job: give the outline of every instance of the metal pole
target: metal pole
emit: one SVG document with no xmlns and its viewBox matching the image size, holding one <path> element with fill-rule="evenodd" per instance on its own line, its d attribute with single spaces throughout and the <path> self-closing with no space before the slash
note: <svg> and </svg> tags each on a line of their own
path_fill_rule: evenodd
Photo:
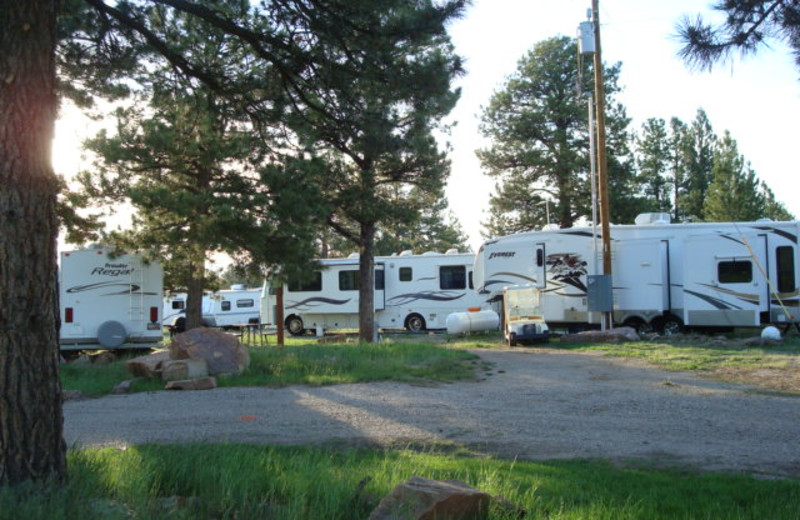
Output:
<svg viewBox="0 0 800 520">
<path fill-rule="evenodd" d="M 592 21 L 594 25 L 595 50 L 594 59 L 595 90 L 597 125 L 597 152 L 599 195 L 603 258 L 603 271 L 605 275 L 612 276 L 612 271 L 610 237 L 610 207 L 608 189 L 608 179 L 606 149 L 605 122 L 605 106 L 604 79 L 601 52 L 601 45 L 599 15 L 599 0 L 592 0 Z M 604 329 L 613 327 L 612 312 L 605 312 L 603 316 L 602 325 Z"/>
</svg>

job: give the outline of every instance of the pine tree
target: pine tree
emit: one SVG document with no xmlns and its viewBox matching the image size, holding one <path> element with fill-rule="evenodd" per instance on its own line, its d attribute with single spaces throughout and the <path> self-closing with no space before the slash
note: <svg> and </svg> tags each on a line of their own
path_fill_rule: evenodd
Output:
<svg viewBox="0 0 800 520">
<path fill-rule="evenodd" d="M 765 202 L 760 190 L 760 183 L 754 172 L 739 153 L 736 141 L 731 137 L 730 133 L 726 131 L 720 141 L 714 154 L 712 171 L 713 180 L 709 187 L 703 210 L 706 221 L 753 221 L 763 217 L 765 210 Z"/>
<path fill-rule="evenodd" d="M 679 54 L 690 65 L 709 70 L 717 63 L 729 61 L 735 52 L 743 56 L 756 53 L 761 46 L 767 46 L 770 38 L 786 41 L 795 54 L 796 62 L 800 67 L 800 5 L 794 0 L 726 0 L 715 3 L 711 8 L 724 14 L 724 22 L 716 26 L 705 22 L 700 16 L 693 18 L 686 16 L 680 21 L 678 28 L 679 36 L 685 44 Z"/>
<path fill-rule="evenodd" d="M 696 117 L 690 125 L 688 137 L 690 145 L 686 149 L 688 157 L 688 170 L 685 177 L 685 189 L 679 204 L 686 219 L 693 221 L 708 220 L 704 212 L 704 205 L 709 187 L 713 179 L 712 168 L 717 140 L 707 115 L 702 109 L 698 109 Z"/>
<path fill-rule="evenodd" d="M 576 87 L 581 84 L 586 92 L 592 76 L 590 63 L 577 64 L 577 48 L 573 38 L 557 37 L 537 43 L 519 62 L 516 71 L 511 75 L 502 89 L 494 93 L 487 107 L 483 108 L 481 133 L 492 142 L 490 146 L 477 152 L 485 172 L 499 181 L 490 199 L 490 220 L 484 224 L 487 235 L 501 235 L 540 227 L 546 223 L 546 203 L 550 208 L 552 221 L 563 227 L 571 227 L 578 217 L 591 215 L 591 191 L 589 187 L 588 120 L 586 100 L 578 96 Z M 623 107 L 615 101 L 619 65 L 605 70 L 607 102 L 607 132 L 608 136 L 610 191 L 615 199 L 612 209 L 612 220 L 624 215 L 634 194 L 629 185 L 633 172 L 627 159 L 628 123 Z"/>
<path fill-rule="evenodd" d="M 637 142 L 637 164 L 639 172 L 638 176 L 640 184 L 649 204 L 648 210 L 656 212 L 671 212 L 670 186 L 667 176 L 670 161 L 668 135 L 664 119 L 649 118 L 642 126 Z"/>
</svg>

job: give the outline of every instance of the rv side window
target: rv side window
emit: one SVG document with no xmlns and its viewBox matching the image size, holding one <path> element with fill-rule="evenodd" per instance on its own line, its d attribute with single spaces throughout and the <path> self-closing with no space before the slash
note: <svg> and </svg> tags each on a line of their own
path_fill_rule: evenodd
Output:
<svg viewBox="0 0 800 520">
<path fill-rule="evenodd" d="M 289 292 L 317 292 L 322 290 L 322 275 L 321 271 L 315 271 L 313 275 L 310 279 L 301 282 L 297 281 L 290 281 L 287 288 Z"/>
<path fill-rule="evenodd" d="M 777 258 L 777 283 L 779 292 L 793 292 L 796 287 L 795 273 L 794 250 L 793 246 L 782 246 L 777 248 L 776 252 Z"/>
<path fill-rule="evenodd" d="M 399 270 L 399 281 L 403 282 L 407 282 L 412 281 L 413 277 L 413 272 L 411 267 L 401 267 Z"/>
<path fill-rule="evenodd" d="M 385 290 L 385 274 L 383 270 L 375 270 L 375 290 Z"/>
<path fill-rule="evenodd" d="M 350 270 L 346 271 L 339 271 L 339 290 L 344 291 L 354 291 L 359 289 L 359 272 L 356 270 Z"/>
<path fill-rule="evenodd" d="M 173 300 L 171 304 L 171 308 L 174 310 L 180 310 L 184 309 L 184 300 Z"/>
<path fill-rule="evenodd" d="M 254 300 L 252 299 L 244 299 L 240 300 L 237 300 L 236 307 L 239 308 L 251 308 L 255 306 Z"/>
<path fill-rule="evenodd" d="M 718 279 L 719 283 L 747 283 L 752 282 L 752 262 L 745 260 L 734 260 L 732 261 L 724 261 L 718 263 Z"/>
<path fill-rule="evenodd" d="M 221 302 L 221 310 L 224 311 L 230 311 L 231 309 L 231 302 L 226 300 Z"/>
<path fill-rule="evenodd" d="M 440 289 L 466 289 L 466 268 L 463 266 L 440 266 Z"/>
<path fill-rule="evenodd" d="M 468 286 L 470 289 L 474 289 L 473 276 L 473 271 L 469 271 L 468 276 Z"/>
</svg>

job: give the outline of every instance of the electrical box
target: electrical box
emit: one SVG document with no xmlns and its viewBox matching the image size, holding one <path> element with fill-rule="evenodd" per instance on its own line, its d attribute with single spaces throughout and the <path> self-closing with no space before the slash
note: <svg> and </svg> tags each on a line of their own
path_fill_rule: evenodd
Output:
<svg viewBox="0 0 800 520">
<path fill-rule="evenodd" d="M 595 45 L 594 24 L 590 21 L 584 21 L 579 24 L 578 31 L 578 45 L 580 54 L 585 55 L 595 54 Z"/>
<path fill-rule="evenodd" d="M 587 298 L 588 310 L 591 312 L 609 312 L 613 311 L 612 277 L 609 275 L 587 275 Z"/>
</svg>

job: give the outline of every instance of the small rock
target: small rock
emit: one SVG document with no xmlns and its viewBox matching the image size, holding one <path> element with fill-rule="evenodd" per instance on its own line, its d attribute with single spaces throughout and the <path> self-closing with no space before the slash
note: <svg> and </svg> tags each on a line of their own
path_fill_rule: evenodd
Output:
<svg viewBox="0 0 800 520">
<path fill-rule="evenodd" d="M 173 381 L 168 382 L 165 387 L 166 390 L 203 390 L 212 389 L 217 387 L 216 378 L 212 377 L 205 377 L 196 379 Z"/>
<path fill-rule="evenodd" d="M 79 390 L 62 390 L 62 401 L 70 401 L 87 399 L 87 396 Z"/>
<path fill-rule="evenodd" d="M 134 379 L 130 379 L 132 380 L 127 380 L 120 383 L 113 388 L 111 394 L 126 394 L 130 393 Z"/>
</svg>

